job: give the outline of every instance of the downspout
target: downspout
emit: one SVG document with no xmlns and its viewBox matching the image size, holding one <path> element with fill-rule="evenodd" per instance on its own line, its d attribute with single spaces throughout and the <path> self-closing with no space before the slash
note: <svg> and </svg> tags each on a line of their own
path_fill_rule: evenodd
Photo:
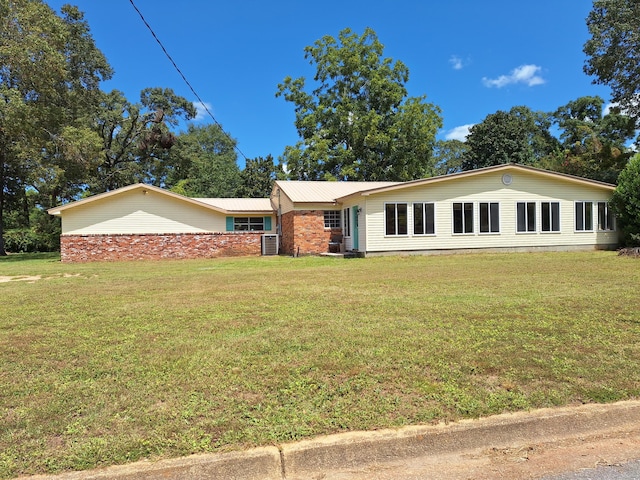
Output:
<svg viewBox="0 0 640 480">
<path fill-rule="evenodd" d="M 281 251 L 282 245 L 282 224 L 281 197 L 280 199 L 281 191 L 278 186 L 276 193 L 277 193 L 277 227 L 276 232 L 278 236 L 278 251 Z"/>
</svg>

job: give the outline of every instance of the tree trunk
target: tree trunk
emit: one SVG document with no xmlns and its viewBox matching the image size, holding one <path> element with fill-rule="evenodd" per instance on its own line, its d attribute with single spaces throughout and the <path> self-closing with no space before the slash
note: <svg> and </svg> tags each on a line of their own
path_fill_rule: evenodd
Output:
<svg viewBox="0 0 640 480">
<path fill-rule="evenodd" d="M 4 237 L 3 239 L 4 232 L 2 224 L 2 216 L 0 211 L 0 256 L 7 256 L 7 254 L 4 247 Z"/>
<path fill-rule="evenodd" d="M 4 222 L 3 218 L 4 208 L 4 198 L 5 176 L 5 166 L 4 161 L 0 160 L 0 256 L 6 256 L 7 254 L 5 250 L 4 241 Z"/>
</svg>

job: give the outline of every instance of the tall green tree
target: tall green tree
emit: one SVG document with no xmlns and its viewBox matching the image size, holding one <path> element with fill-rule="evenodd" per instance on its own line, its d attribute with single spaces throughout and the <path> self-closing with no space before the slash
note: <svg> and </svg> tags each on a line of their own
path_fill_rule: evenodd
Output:
<svg viewBox="0 0 640 480">
<path fill-rule="evenodd" d="M 425 101 L 425 97 L 408 97 L 406 86 L 410 72 L 402 62 L 383 57 L 383 46 L 372 29 L 367 28 L 361 36 L 347 29 L 340 32 L 337 39 L 327 35 L 305 49 L 305 58 L 317 69 L 314 77 L 315 88 L 307 92 L 305 78 L 286 78 L 278 87 L 277 95 L 294 104 L 296 114 L 295 125 L 301 140 L 294 146 L 288 146 L 281 158 L 293 178 L 303 179 L 374 180 L 408 180 L 433 175 L 434 163 L 431 155 L 436 133 L 442 124 L 439 108 Z"/>
<path fill-rule="evenodd" d="M 27 188 L 34 188 L 40 192 L 44 206 L 69 194 L 68 184 L 76 179 L 81 170 L 77 164 L 78 157 L 64 155 L 65 151 L 78 151 L 82 146 L 74 142 L 89 135 L 87 125 L 84 121 L 93 105 L 100 81 L 109 78 L 112 73 L 107 61 L 95 45 L 83 16 L 75 7 L 65 6 L 61 17 L 40 0 L 14 0 L 0 2 L 0 255 L 5 253 L 3 240 L 5 208 L 9 205 L 25 204 Z"/>
<path fill-rule="evenodd" d="M 434 150 L 434 156 L 436 171 L 436 175 L 442 175 L 456 173 L 462 171 L 462 164 L 468 152 L 468 147 L 466 143 L 462 141 L 454 139 L 442 140 L 437 141 Z"/>
<path fill-rule="evenodd" d="M 175 94 L 172 89 L 148 88 L 141 92 L 140 101 L 136 103 L 129 102 L 122 92 L 115 90 L 103 95 L 100 107 L 95 114 L 94 121 L 101 140 L 100 160 L 96 170 L 95 178 L 90 182 L 91 193 L 99 193 L 118 188 L 139 181 L 159 185 L 165 182 L 168 169 L 168 151 L 176 142 L 176 136 L 173 132 L 182 119 L 188 120 L 195 116 L 195 108 L 191 102 Z"/>
<path fill-rule="evenodd" d="M 242 197 L 253 198 L 264 198 L 269 197 L 274 183 L 276 179 L 285 179 L 285 174 L 280 164 L 276 165 L 272 156 L 268 155 L 267 157 L 258 157 L 254 159 L 246 159 L 245 167 L 241 172 L 241 184 L 237 194 Z"/>
<path fill-rule="evenodd" d="M 513 162 L 526 165 L 535 165 L 543 158 L 551 154 L 559 148 L 559 143 L 550 133 L 551 120 L 548 114 L 541 112 L 535 112 L 525 106 L 515 106 L 509 112 L 501 111 L 489 115 L 481 122 L 471 127 L 466 143 L 467 149 L 462 166 L 462 170 L 469 170 Z"/>
<path fill-rule="evenodd" d="M 32 185 L 39 194 L 40 203 L 46 208 L 65 200 L 71 200 L 82 190 L 93 173 L 97 162 L 97 152 L 99 140 L 93 127 L 92 118 L 99 104 L 102 94 L 99 83 L 111 77 L 113 73 L 103 53 L 96 47 L 83 13 L 73 6 L 65 5 L 61 11 L 61 16 L 66 28 L 64 55 L 66 62 L 67 78 L 61 89 L 59 103 L 52 105 L 55 114 L 48 119 L 49 123 L 45 129 L 48 141 L 42 145 L 37 145 L 35 149 L 41 149 L 38 174 Z M 43 218 L 52 219 L 48 215 Z"/>
<path fill-rule="evenodd" d="M 170 153 L 170 159 L 171 169 L 167 176 L 167 185 L 174 191 L 190 197 L 211 198 L 221 198 L 236 197 L 241 184 L 241 175 L 238 167 L 235 147 L 236 141 L 231 139 L 216 123 L 204 126 L 189 125 L 187 132 L 180 134 Z"/>
<path fill-rule="evenodd" d="M 605 115 L 603 110 L 604 102 L 603 98 L 587 96 L 576 99 L 559 108 L 552 116 L 560 131 L 562 151 L 543 166 L 561 172 L 607 182 L 615 183 L 619 174 L 625 167 L 633 152 L 625 144 L 635 136 L 635 121 L 615 108 Z"/>
<path fill-rule="evenodd" d="M 612 88 L 612 99 L 622 107 L 626 113 L 637 121 L 640 115 L 640 4 L 637 0 L 594 0 L 593 8 L 587 18 L 587 26 L 591 35 L 584 45 L 584 52 L 588 57 L 583 70 L 589 75 L 595 76 L 595 83 L 607 85 Z"/>
<path fill-rule="evenodd" d="M 628 163 L 619 176 L 618 183 L 611 202 L 616 215 L 618 226 L 622 232 L 622 242 L 628 246 L 640 246 L 640 154 L 636 154 Z"/>
</svg>

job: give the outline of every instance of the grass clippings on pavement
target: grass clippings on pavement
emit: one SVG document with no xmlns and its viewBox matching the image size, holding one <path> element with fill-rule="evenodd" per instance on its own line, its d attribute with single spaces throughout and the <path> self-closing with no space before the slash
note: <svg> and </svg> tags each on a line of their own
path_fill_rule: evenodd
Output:
<svg viewBox="0 0 640 480">
<path fill-rule="evenodd" d="M 482 416 L 503 412 L 584 402 L 609 402 L 636 397 L 640 392 L 640 271 L 637 260 L 610 252 L 579 253 L 491 254 L 353 259 L 277 257 L 151 262 L 61 264 L 54 255 L 0 259 L 0 277 L 41 276 L 36 282 L 14 281 L 0 283 L 0 477 L 78 470 L 134 461 L 271 444 L 346 430 L 362 430 Z"/>
</svg>

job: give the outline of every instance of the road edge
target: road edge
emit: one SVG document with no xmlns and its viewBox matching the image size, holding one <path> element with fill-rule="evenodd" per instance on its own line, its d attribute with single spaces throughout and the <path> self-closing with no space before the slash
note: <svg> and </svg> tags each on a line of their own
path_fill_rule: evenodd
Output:
<svg viewBox="0 0 640 480">
<path fill-rule="evenodd" d="M 484 448 L 503 448 L 515 445 L 542 441 L 551 442 L 582 435 L 605 434 L 631 424 L 640 425 L 640 399 L 609 404 L 593 404 L 510 413 L 477 419 L 431 425 L 424 425 L 364 432 L 351 432 L 322 436 L 307 440 L 275 446 L 255 448 L 238 452 L 196 455 L 174 459 L 139 462 L 89 471 L 19 477 L 19 480 L 147 480 L 159 478 L 170 480 L 238 479 L 247 480 L 290 480 L 307 479 L 326 472 L 363 468 L 368 465 L 388 463 L 425 456 Z"/>
</svg>

